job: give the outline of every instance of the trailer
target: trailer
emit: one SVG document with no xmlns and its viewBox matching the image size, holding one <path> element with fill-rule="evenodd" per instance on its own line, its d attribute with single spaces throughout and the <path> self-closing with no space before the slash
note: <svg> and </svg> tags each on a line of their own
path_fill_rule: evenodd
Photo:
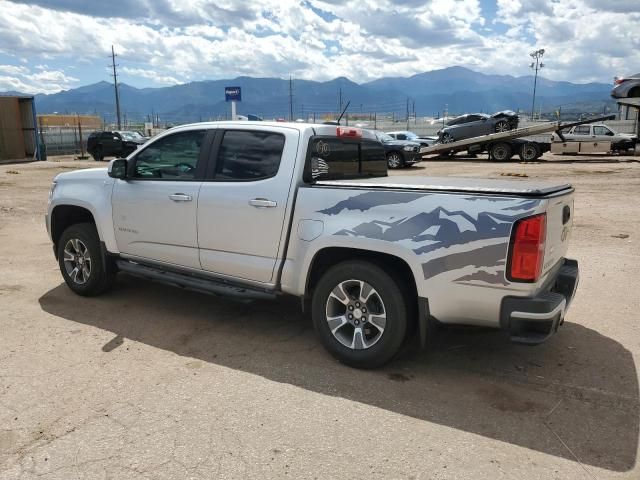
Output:
<svg viewBox="0 0 640 480">
<path fill-rule="evenodd" d="M 555 122 L 542 123 L 526 127 L 518 128 L 504 132 L 493 133 L 481 136 L 445 143 L 437 143 L 431 146 L 422 148 L 420 152 L 423 157 L 427 155 L 450 156 L 460 152 L 465 152 L 472 154 L 487 152 L 491 160 L 502 161 L 507 161 L 516 153 L 522 161 L 534 161 L 547 151 L 551 150 L 551 142 L 542 142 L 525 138 L 537 135 L 554 132 L 562 139 L 562 131 L 574 126 L 612 119 L 614 115 L 608 115 L 579 121 L 567 123 Z"/>
</svg>

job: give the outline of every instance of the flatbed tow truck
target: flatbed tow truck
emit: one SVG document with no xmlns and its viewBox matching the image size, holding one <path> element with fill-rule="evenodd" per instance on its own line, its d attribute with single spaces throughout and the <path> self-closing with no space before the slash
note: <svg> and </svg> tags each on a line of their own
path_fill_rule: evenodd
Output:
<svg viewBox="0 0 640 480">
<path fill-rule="evenodd" d="M 432 155 L 445 156 L 451 156 L 459 152 L 465 152 L 472 154 L 487 152 L 490 160 L 503 161 L 508 161 L 514 154 L 518 154 L 523 162 L 534 161 L 544 153 L 551 149 L 551 142 L 541 142 L 525 138 L 533 136 L 552 132 L 556 132 L 561 142 L 563 141 L 562 131 L 575 126 L 613 119 L 616 115 L 607 115 L 569 123 L 553 122 L 544 123 L 515 129 L 509 131 L 496 133 L 445 143 L 437 143 L 428 147 L 423 147 L 420 151 L 423 157 Z"/>
</svg>

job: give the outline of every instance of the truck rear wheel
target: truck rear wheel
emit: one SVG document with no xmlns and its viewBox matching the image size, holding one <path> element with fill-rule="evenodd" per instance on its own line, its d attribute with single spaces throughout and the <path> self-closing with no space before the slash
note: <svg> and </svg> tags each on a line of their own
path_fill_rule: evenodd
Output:
<svg viewBox="0 0 640 480">
<path fill-rule="evenodd" d="M 523 162 L 535 161 L 541 154 L 539 147 L 534 143 L 524 143 L 521 147 L 518 154 L 520 158 Z"/>
<path fill-rule="evenodd" d="M 493 144 L 490 149 L 490 154 L 493 159 L 497 161 L 507 161 L 513 156 L 513 152 L 511 147 L 508 143 L 502 142 L 498 142 L 500 143 Z"/>
<path fill-rule="evenodd" d="M 95 296 L 109 289 L 112 285 L 115 278 L 114 270 L 104 263 L 104 259 L 101 251 L 99 237 L 94 225 L 89 223 L 82 223 L 70 226 L 63 232 L 57 244 L 57 250 L 59 266 L 64 279 L 71 290 L 82 296 Z"/>
<path fill-rule="evenodd" d="M 399 352 L 407 331 L 408 319 L 407 300 L 394 278 L 376 265 L 363 261 L 347 261 L 330 268 L 319 280 L 313 293 L 312 304 L 312 316 L 315 329 L 324 347 L 341 362 L 356 368 L 377 368 L 388 362 Z"/>
</svg>

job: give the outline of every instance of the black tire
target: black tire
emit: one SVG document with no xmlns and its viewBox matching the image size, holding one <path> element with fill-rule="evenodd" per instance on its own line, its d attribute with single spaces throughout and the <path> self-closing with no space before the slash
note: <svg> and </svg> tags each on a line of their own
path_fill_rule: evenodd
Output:
<svg viewBox="0 0 640 480">
<path fill-rule="evenodd" d="M 511 130 L 511 126 L 508 121 L 504 120 L 501 120 L 495 123 L 494 129 L 495 133 L 505 132 L 506 131 Z"/>
<path fill-rule="evenodd" d="M 88 223 L 82 223 L 70 226 L 63 233 L 58 241 L 57 250 L 59 266 L 64 279 L 71 290 L 82 296 L 95 296 L 107 291 L 113 284 L 117 272 L 113 265 L 105 265 L 101 250 L 99 237 L 95 225 Z M 90 261 L 85 258 L 81 264 L 88 265 L 88 274 L 78 271 L 74 277 L 71 269 L 74 265 L 78 268 L 80 260 L 69 261 L 70 253 L 84 252 L 86 248 Z M 79 241 L 80 248 L 74 247 L 73 240 Z M 84 281 L 80 282 L 80 274 Z"/>
<path fill-rule="evenodd" d="M 449 132 L 443 132 L 440 139 L 440 143 L 444 144 L 453 142 L 454 140 L 452 136 Z"/>
<path fill-rule="evenodd" d="M 539 147 L 534 143 L 524 143 L 521 147 L 518 153 L 521 161 L 525 162 L 529 162 L 534 161 L 541 156 L 541 152 Z"/>
<path fill-rule="evenodd" d="M 92 154 L 91 154 L 95 161 L 101 161 L 104 159 L 104 155 L 101 147 L 97 147 L 93 152 Z"/>
<path fill-rule="evenodd" d="M 410 321 L 409 317 L 412 311 L 407 297 L 399 287 L 399 282 L 381 268 L 367 261 L 345 261 L 330 268 L 319 280 L 313 292 L 311 311 L 314 326 L 322 344 L 333 356 L 343 363 L 356 368 L 368 369 L 380 367 L 390 361 L 400 350 L 404 341 Z M 341 283 L 352 281 L 363 281 L 373 288 L 377 297 L 381 300 L 386 317 L 384 328 L 378 339 L 369 346 L 359 349 L 346 346 L 333 334 L 327 318 L 329 306 L 335 301 L 330 299 L 331 294 Z M 353 341 L 355 346 L 357 336 L 352 322 L 358 322 L 353 320 L 343 326 L 348 331 L 353 331 Z M 367 320 L 361 324 L 362 332 L 368 332 L 365 328 Z M 378 330 L 369 325 L 369 331 Z M 344 307 L 346 316 L 350 310 Z M 354 295 L 350 301 L 358 300 Z M 370 303 L 365 304 L 372 311 Z M 362 334 L 359 341 L 364 342 Z"/>
<path fill-rule="evenodd" d="M 500 161 L 500 162 L 507 161 L 513 156 L 512 148 L 510 144 L 504 142 L 500 142 L 492 145 L 490 151 L 491 156 L 493 160 Z"/>
<path fill-rule="evenodd" d="M 386 157 L 387 159 L 387 164 L 389 169 L 403 168 L 405 165 L 404 159 L 402 154 L 398 152 L 389 152 Z"/>
</svg>

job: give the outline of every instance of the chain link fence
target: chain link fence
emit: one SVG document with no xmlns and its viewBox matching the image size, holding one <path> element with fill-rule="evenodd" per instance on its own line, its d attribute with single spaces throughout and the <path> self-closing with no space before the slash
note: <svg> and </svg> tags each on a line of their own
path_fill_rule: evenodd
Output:
<svg viewBox="0 0 640 480">
<path fill-rule="evenodd" d="M 95 129 L 82 128 L 81 131 L 77 126 L 73 127 L 41 127 L 39 132 L 40 136 L 40 142 L 45 146 L 46 150 L 47 156 L 65 155 L 86 153 L 87 143 L 87 138 Z"/>
</svg>

